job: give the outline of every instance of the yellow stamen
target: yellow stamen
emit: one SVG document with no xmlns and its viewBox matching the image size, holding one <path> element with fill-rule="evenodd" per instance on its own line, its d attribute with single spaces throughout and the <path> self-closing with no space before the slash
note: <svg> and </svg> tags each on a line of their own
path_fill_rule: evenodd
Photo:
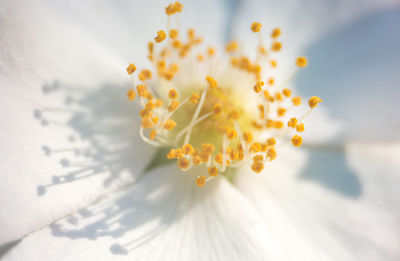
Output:
<svg viewBox="0 0 400 261">
<path fill-rule="evenodd" d="M 215 167 L 210 167 L 209 169 L 208 167 L 208 172 L 210 176 L 215 177 L 218 175 L 218 169 Z"/>
<path fill-rule="evenodd" d="M 166 129 L 167 130 L 171 130 L 175 128 L 176 126 L 176 125 L 175 121 L 174 121 L 170 119 L 169 119 L 165 121 L 163 126 L 165 130 Z"/>
<path fill-rule="evenodd" d="M 257 22 L 253 22 L 251 26 L 251 30 L 254 32 L 260 32 L 261 28 L 262 28 L 262 24 Z"/>
<path fill-rule="evenodd" d="M 127 96 L 130 101 L 133 101 L 135 99 L 136 95 L 136 93 L 131 89 L 127 92 Z"/>
<path fill-rule="evenodd" d="M 278 38 L 281 34 L 281 29 L 279 28 L 275 28 L 271 33 L 271 38 Z"/>
<path fill-rule="evenodd" d="M 253 163 L 251 167 L 254 172 L 259 173 L 264 169 L 264 164 L 262 162 L 258 161 L 257 161 Z"/>
<path fill-rule="evenodd" d="M 305 57 L 298 57 L 296 60 L 296 65 L 299 67 L 303 68 L 307 66 L 307 58 Z"/>
<path fill-rule="evenodd" d="M 136 71 L 136 67 L 132 62 L 126 69 L 128 73 L 128 74 L 132 74 Z"/>
<path fill-rule="evenodd" d="M 302 137 L 297 135 L 294 135 L 291 140 L 293 145 L 297 147 L 300 147 L 302 143 Z"/>
<path fill-rule="evenodd" d="M 157 32 L 157 36 L 153 39 L 158 43 L 159 43 L 165 40 L 166 36 L 166 33 L 162 30 L 161 30 Z"/>
<path fill-rule="evenodd" d="M 306 129 L 305 128 L 303 123 L 301 123 L 297 125 L 296 128 L 297 132 L 302 132 Z"/>
<path fill-rule="evenodd" d="M 177 162 L 177 164 L 180 169 L 184 170 L 188 169 L 188 168 L 190 165 L 190 163 L 188 159 L 184 158 L 180 158 Z"/>
<path fill-rule="evenodd" d="M 314 96 L 310 98 L 308 103 L 310 107 L 310 108 L 314 108 L 316 107 L 318 103 L 322 102 L 322 101 L 319 97 L 315 96 Z"/>
<path fill-rule="evenodd" d="M 170 89 L 168 95 L 169 98 L 172 99 L 176 99 L 178 96 L 178 94 L 176 90 L 174 89 Z"/>
<path fill-rule="evenodd" d="M 196 185 L 199 187 L 203 187 L 205 185 L 206 181 L 206 177 L 204 176 L 198 176 L 196 180 Z"/>
</svg>

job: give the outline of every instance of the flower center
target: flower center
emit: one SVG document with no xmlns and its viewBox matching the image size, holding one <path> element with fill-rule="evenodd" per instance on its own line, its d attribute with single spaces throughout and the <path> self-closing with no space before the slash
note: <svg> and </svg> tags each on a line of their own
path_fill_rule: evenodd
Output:
<svg viewBox="0 0 400 261">
<path fill-rule="evenodd" d="M 270 34 L 270 48 L 264 47 L 261 23 L 253 23 L 250 30 L 259 35 L 259 45 L 256 50 L 257 57 L 254 61 L 240 52 L 238 43 L 233 41 L 226 46 L 226 61 L 217 58 L 215 48 L 209 47 L 205 52 L 201 49 L 202 37 L 197 37 L 193 29 L 187 30 L 187 41 L 182 40 L 179 34 L 179 29 L 168 29 L 168 36 L 163 30 L 158 31 L 154 41 L 148 44 L 149 53 L 148 57 L 154 67 L 153 71 L 144 68 L 135 78 L 136 65 L 130 64 L 126 70 L 132 77 L 134 89 L 129 89 L 127 95 L 130 101 L 137 100 L 143 109 L 140 111 L 141 121 L 140 135 L 144 141 L 154 146 L 171 148 L 166 157 L 177 162 L 178 167 L 184 172 L 196 166 L 204 167 L 203 174 L 197 177 L 196 184 L 201 187 L 221 173 L 247 162 L 255 173 L 259 173 L 264 169 L 264 164 L 276 158 L 278 149 L 291 143 L 298 148 L 302 143 L 302 137 L 296 134 L 290 137 L 291 132 L 301 133 L 305 129 L 303 121 L 322 100 L 314 96 L 309 101 L 310 110 L 301 117 L 291 117 L 289 112 L 301 104 L 301 97 L 292 97 L 292 90 L 285 87 L 297 68 L 307 66 L 306 57 L 298 57 L 293 66 L 293 71 L 283 80 L 277 81 L 273 76 L 278 66 L 277 53 L 281 52 L 282 44 L 278 39 L 282 31 L 276 27 Z M 181 12 L 184 6 L 177 2 L 168 6 L 165 11 L 168 16 L 168 28 L 171 23 L 171 17 Z M 141 84 L 136 84 L 137 77 Z M 151 77 L 155 71 L 156 77 Z"/>
</svg>

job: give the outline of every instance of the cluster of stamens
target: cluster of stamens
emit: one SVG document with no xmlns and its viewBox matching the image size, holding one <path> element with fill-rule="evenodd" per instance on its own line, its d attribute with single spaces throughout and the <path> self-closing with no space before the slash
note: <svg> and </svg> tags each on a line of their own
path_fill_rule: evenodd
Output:
<svg viewBox="0 0 400 261">
<path fill-rule="evenodd" d="M 154 66 L 154 70 L 142 69 L 135 78 L 136 65 L 130 64 L 126 71 L 131 75 L 134 87 L 126 92 L 130 101 L 136 100 L 142 108 L 140 112 L 141 121 L 140 134 L 144 141 L 154 146 L 171 148 L 166 156 L 169 160 L 176 160 L 179 167 L 183 172 L 198 166 L 204 174 L 197 176 L 196 183 L 199 187 L 231 168 L 248 162 L 255 173 L 260 173 L 264 168 L 264 164 L 275 159 L 279 148 L 291 144 L 297 147 L 302 145 L 302 138 L 299 134 L 305 130 L 303 121 L 322 99 L 314 96 L 307 101 L 310 108 L 306 114 L 298 118 L 288 116 L 290 110 L 302 104 L 301 97 L 292 96 L 292 90 L 285 87 L 295 70 L 307 66 L 306 57 L 298 57 L 293 65 L 294 69 L 286 81 L 276 85 L 276 79 L 271 76 L 264 80 L 262 76 L 269 72 L 273 72 L 279 65 L 275 55 L 270 55 L 281 51 L 282 44 L 279 40 L 282 31 L 278 28 L 273 29 L 269 38 L 271 42 L 269 49 L 263 45 L 262 27 L 261 23 L 253 23 L 250 30 L 259 35 L 260 42 L 256 50 L 258 58 L 253 61 L 240 52 L 238 43 L 233 41 L 226 45 L 226 51 L 229 62 L 225 70 L 226 74 L 241 75 L 247 82 L 247 86 L 233 86 L 217 79 L 216 71 L 213 67 L 217 61 L 215 48 L 209 47 L 201 51 L 202 38 L 197 36 L 193 28 L 187 31 L 186 42 L 180 35 L 178 20 L 176 28 L 171 28 L 171 17 L 183 11 L 183 5 L 177 2 L 167 6 L 165 12 L 168 16 L 168 31 L 158 31 L 154 40 L 148 44 L 148 58 Z M 187 77 L 185 69 L 189 65 L 198 67 L 197 74 L 203 74 L 197 84 L 185 84 L 179 77 Z M 246 102 L 236 95 L 238 89 L 250 90 L 252 102 Z M 297 132 L 294 136 L 289 136 L 291 132 Z M 255 107 L 254 112 L 247 107 Z M 153 78 L 153 72 L 158 76 Z M 137 78 L 141 83 L 136 84 Z"/>
</svg>

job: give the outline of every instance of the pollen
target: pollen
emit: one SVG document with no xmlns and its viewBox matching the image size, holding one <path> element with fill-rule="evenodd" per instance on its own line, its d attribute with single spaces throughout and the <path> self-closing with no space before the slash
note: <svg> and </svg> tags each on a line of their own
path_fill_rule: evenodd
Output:
<svg viewBox="0 0 400 261">
<path fill-rule="evenodd" d="M 256 173 L 261 173 L 266 165 L 272 164 L 278 153 L 291 143 L 296 147 L 301 146 L 303 139 L 298 134 L 305 132 L 303 121 L 322 100 L 314 95 L 306 104 L 302 104 L 300 96 L 295 96 L 294 90 L 286 88 L 295 71 L 307 65 L 307 59 L 302 56 L 294 56 L 291 73 L 281 72 L 282 48 L 281 30 L 278 26 L 271 31 L 267 40 L 262 32 L 262 25 L 257 22 L 250 24 L 251 31 L 258 34 L 252 53 L 248 53 L 242 41 L 232 40 L 225 47 L 225 52 L 217 56 L 218 48 L 203 45 L 203 38 L 193 29 L 182 28 L 178 15 L 183 9 L 183 5 L 178 2 L 174 2 L 165 7 L 166 30 L 157 31 L 153 41 L 148 42 L 146 56 L 151 67 L 141 68 L 138 74 L 134 74 L 136 67 L 132 62 L 126 69 L 132 80 L 132 87 L 125 90 L 128 100 L 134 102 L 139 106 L 140 126 L 139 134 L 143 141 L 152 146 L 167 148 L 166 158 L 175 162 L 180 170 L 193 177 L 197 186 L 202 187 L 216 179 L 235 176 L 235 168 L 243 165 Z M 299 115 L 298 107 L 309 107 L 305 115 Z"/>
<path fill-rule="evenodd" d="M 132 62 L 126 69 L 128 73 L 128 74 L 132 74 L 136 71 L 136 67 Z"/>
<path fill-rule="evenodd" d="M 251 29 L 253 32 L 260 32 L 261 28 L 262 28 L 262 24 L 257 22 L 254 22 L 253 24 L 252 22 Z"/>
<path fill-rule="evenodd" d="M 294 135 L 291 140 L 292 144 L 297 147 L 300 147 L 302 143 L 302 141 L 303 141 L 301 136 L 295 135 Z"/>
<path fill-rule="evenodd" d="M 316 107 L 318 103 L 322 102 L 322 101 L 319 97 L 315 96 L 314 96 L 310 98 L 308 103 L 310 108 L 314 108 Z"/>
</svg>

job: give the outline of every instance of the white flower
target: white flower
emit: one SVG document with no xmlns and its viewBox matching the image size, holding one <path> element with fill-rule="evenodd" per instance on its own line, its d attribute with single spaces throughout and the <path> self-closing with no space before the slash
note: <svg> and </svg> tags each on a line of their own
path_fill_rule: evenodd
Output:
<svg viewBox="0 0 400 261">
<path fill-rule="evenodd" d="M 399 214 L 397 208 L 400 199 L 398 190 L 400 167 L 398 163 L 400 144 L 375 145 L 351 142 L 357 138 L 376 142 L 394 132 L 395 119 L 385 126 L 378 117 L 374 130 L 365 132 L 351 125 L 353 120 L 362 120 L 371 110 L 364 112 L 348 109 L 351 120 L 344 123 L 344 151 L 333 146 L 310 148 L 303 151 L 287 149 L 258 176 L 241 170 L 231 184 L 224 178 L 215 179 L 199 190 L 190 177 L 179 175 L 175 164 L 154 169 L 144 176 L 140 175 L 155 151 L 140 140 L 136 131 L 140 123 L 131 103 L 126 103 L 124 67 L 134 56 L 137 64 L 147 62 L 137 60 L 146 56 L 146 40 L 151 39 L 166 16 L 159 13 L 166 4 L 160 3 L 96 2 L 54 4 L 50 1 L 24 2 L 0 3 L 0 81 L 2 89 L 1 163 L 0 214 L 0 243 L 5 244 L 23 238 L 4 256 L 5 260 L 309 260 L 396 260 L 400 257 Z M 243 2 L 231 23 L 234 36 L 247 39 L 248 26 L 254 19 L 272 27 L 281 26 L 288 38 L 284 40 L 288 47 L 298 47 L 287 52 L 289 57 L 306 48 L 324 32 L 367 12 L 393 3 L 354 1 L 350 2 L 300 1 L 277 3 Z M 185 11 L 180 22 L 196 27 L 210 41 L 223 45 L 225 24 L 230 18 L 224 4 L 211 1 L 185 4 Z M 348 97 L 357 97 L 356 93 L 336 87 Z M 352 83 L 350 77 L 337 83 Z M 382 118 L 392 111 L 390 107 L 384 111 Z M 343 101 L 338 107 L 354 103 Z M 323 132 L 332 130 L 331 124 Z M 349 68 L 356 73 L 359 69 Z"/>
</svg>

